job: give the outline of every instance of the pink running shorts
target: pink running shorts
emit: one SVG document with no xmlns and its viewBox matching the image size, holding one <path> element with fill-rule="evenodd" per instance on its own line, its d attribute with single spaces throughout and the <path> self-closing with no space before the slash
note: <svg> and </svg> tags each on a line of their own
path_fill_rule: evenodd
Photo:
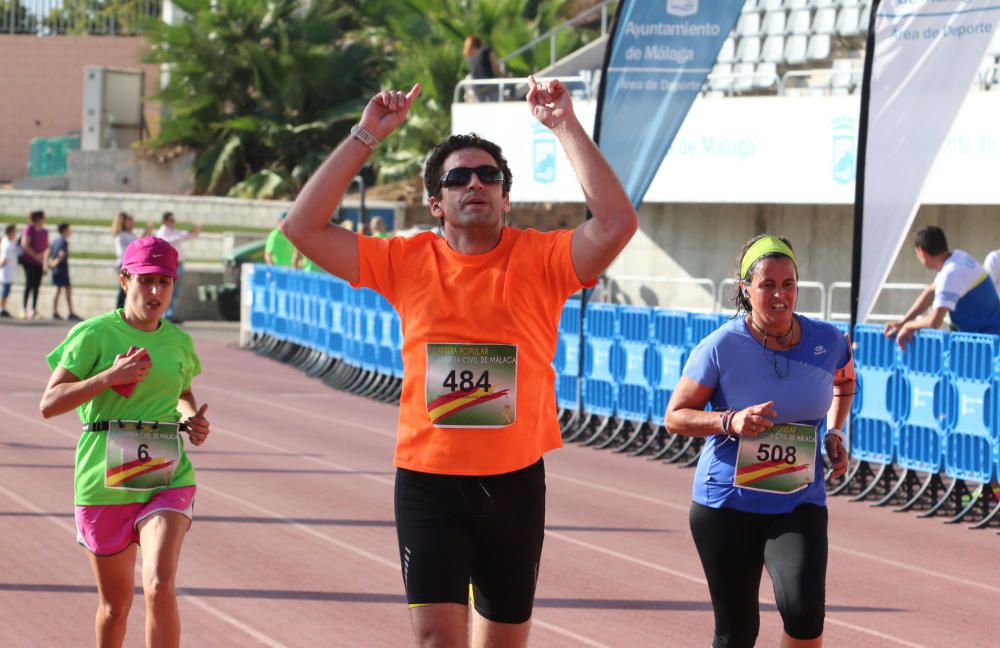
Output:
<svg viewBox="0 0 1000 648">
<path fill-rule="evenodd" d="M 196 486 L 167 489 L 155 494 L 149 502 L 118 505 L 92 505 L 75 507 L 75 517 L 77 532 L 77 542 L 96 555 L 105 556 L 117 554 L 124 550 L 132 543 L 140 544 L 137 527 L 140 522 L 159 511 L 174 511 L 193 519 L 193 503 Z"/>
</svg>

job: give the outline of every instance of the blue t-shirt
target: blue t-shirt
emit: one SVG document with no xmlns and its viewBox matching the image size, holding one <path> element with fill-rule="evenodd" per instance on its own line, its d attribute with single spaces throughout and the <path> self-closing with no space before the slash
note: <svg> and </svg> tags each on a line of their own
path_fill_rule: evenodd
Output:
<svg viewBox="0 0 1000 648">
<path fill-rule="evenodd" d="M 68 257 L 69 253 L 68 240 L 60 235 L 54 239 L 50 247 L 49 258 L 52 260 L 56 259 L 60 253 L 65 253 L 64 258 L 57 264 L 51 267 L 53 275 L 53 277 L 59 277 L 68 276 Z"/>
<path fill-rule="evenodd" d="M 821 440 L 826 427 L 826 416 L 832 404 L 834 375 L 851 361 L 850 343 L 845 335 L 830 324 L 796 315 L 802 330 L 802 341 L 787 351 L 766 350 L 751 334 L 743 317 L 731 320 L 703 340 L 691 353 L 682 374 L 699 384 L 714 389 L 709 401 L 713 410 L 740 409 L 774 400 L 775 423 L 798 423 L 817 426 Z M 734 468 L 739 440 L 737 436 L 719 434 L 707 437 L 694 478 L 693 501 L 714 508 L 728 508 L 757 513 L 786 513 L 805 503 L 825 506 L 826 497 L 820 443 L 817 444 L 814 480 L 808 487 L 790 494 L 776 494 L 734 487 Z"/>
<path fill-rule="evenodd" d="M 962 250 L 953 250 L 935 279 L 934 308 L 944 307 L 950 311 L 950 318 L 960 331 L 974 333 L 1000 334 L 1000 295 L 988 272 L 973 258 Z"/>
</svg>

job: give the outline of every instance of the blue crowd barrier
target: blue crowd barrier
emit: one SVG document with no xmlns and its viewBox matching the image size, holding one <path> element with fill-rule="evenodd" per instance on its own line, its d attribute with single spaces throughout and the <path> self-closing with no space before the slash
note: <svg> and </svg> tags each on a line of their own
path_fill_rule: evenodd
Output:
<svg viewBox="0 0 1000 648">
<path fill-rule="evenodd" d="M 556 393 L 557 405 L 564 409 L 574 409 L 578 406 L 580 335 L 580 316 L 581 304 L 579 300 L 568 300 L 563 307 L 559 324 L 559 334 L 553 364 L 556 374 Z"/>
<path fill-rule="evenodd" d="M 997 422 L 995 408 L 989 407 L 990 392 L 996 388 L 995 365 L 998 355 L 998 337 L 986 335 L 956 333 L 951 336 L 948 349 L 952 388 L 948 389 L 945 408 L 951 433 L 947 437 L 945 452 L 945 473 L 952 477 L 987 483 L 995 477 L 996 467 Z"/>
<path fill-rule="evenodd" d="M 856 325 L 854 336 L 854 360 L 858 383 L 852 406 L 851 427 L 851 451 L 854 456 L 865 461 L 881 464 L 893 463 L 895 456 L 896 416 L 894 416 L 895 404 L 894 394 L 898 393 L 899 373 L 896 367 L 896 347 L 894 342 L 883 335 L 882 328 L 874 325 Z"/>
<path fill-rule="evenodd" d="M 602 416 L 614 416 L 617 411 L 618 384 L 612 372 L 612 354 L 622 353 L 616 341 L 619 307 L 609 304 L 587 304 L 584 323 L 585 331 L 584 378 L 582 387 L 583 403 L 586 411 Z"/>
<path fill-rule="evenodd" d="M 652 321 L 652 312 L 650 308 L 634 307 L 624 307 L 619 310 L 619 342 L 617 346 L 618 351 L 612 354 L 612 373 L 618 385 L 618 402 L 616 407 L 619 417 L 635 422 L 641 423 L 650 419 L 651 413 L 652 388 L 647 378 L 646 363 L 650 344 Z"/>
<path fill-rule="evenodd" d="M 652 323 L 653 329 L 652 338 L 646 350 L 645 377 L 651 389 L 650 415 L 653 421 L 661 421 L 665 414 L 669 400 L 681 376 L 689 351 L 689 313 L 664 309 L 654 309 Z"/>
<path fill-rule="evenodd" d="M 897 463 L 904 468 L 926 472 L 937 472 L 943 468 L 943 449 L 948 426 L 944 411 L 945 395 L 948 390 L 948 377 L 945 373 L 946 352 L 948 345 L 948 333 L 941 331 L 924 331 L 912 340 L 906 352 L 902 354 L 903 370 L 901 378 L 892 396 L 895 400 L 894 406 L 899 424 L 896 448 Z"/>
<path fill-rule="evenodd" d="M 1000 476 L 1000 337 L 936 331 L 918 331 L 905 352 L 898 351 L 894 341 L 884 337 L 880 326 L 857 325 L 853 336 L 858 381 L 851 414 L 851 449 L 854 457 L 876 464 L 897 464 L 903 468 L 927 472 L 942 472 L 953 478 L 987 483 Z M 584 370 L 582 386 L 578 384 L 580 341 L 580 301 L 570 299 L 563 308 L 554 360 L 557 405 L 576 410 L 578 391 L 582 392 L 583 413 L 617 417 L 636 423 L 660 421 L 692 348 L 730 318 L 726 315 L 606 304 L 588 304 L 584 324 Z M 371 290 L 351 288 L 345 281 L 327 275 L 259 265 L 251 275 L 250 331 L 312 349 L 354 367 L 397 379 L 402 377 L 402 331 L 399 316 L 386 300 Z M 836 326 L 845 333 L 848 327 L 840 322 Z"/>
</svg>

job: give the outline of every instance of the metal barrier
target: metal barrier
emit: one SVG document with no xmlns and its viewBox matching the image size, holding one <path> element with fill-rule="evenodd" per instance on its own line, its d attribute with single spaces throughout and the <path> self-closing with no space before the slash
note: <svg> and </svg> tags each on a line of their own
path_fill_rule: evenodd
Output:
<svg viewBox="0 0 1000 648">
<path fill-rule="evenodd" d="M 30 34 L 39 36 L 66 35 L 136 35 L 140 33 L 139 27 L 143 21 L 161 16 L 163 3 L 159 0 L 78 0 L 70 6 L 63 0 L 21 0 L 6 3 L 0 10 L 0 34 Z"/>
<path fill-rule="evenodd" d="M 535 48 L 535 46 L 547 40 L 549 41 L 549 66 L 555 63 L 557 54 L 556 48 L 558 35 L 567 29 L 574 27 L 579 23 L 590 20 L 594 13 L 600 12 L 600 37 L 607 37 L 608 29 L 609 7 L 617 4 L 617 0 L 605 0 L 583 11 L 574 17 L 564 22 L 497 61 L 501 66 L 505 66 L 506 62 L 522 54 Z"/>
<path fill-rule="evenodd" d="M 858 324 L 853 331 L 857 380 L 849 428 L 853 466 L 846 480 L 831 487 L 830 494 L 853 494 L 855 500 L 877 499 L 875 505 L 898 504 L 925 517 L 945 515 L 950 522 L 974 522 L 979 527 L 1000 523 L 1000 501 L 991 485 L 1000 474 L 1000 336 L 919 331 L 904 352 L 883 335 L 881 325 Z M 563 308 L 555 357 L 555 388 L 564 440 L 602 447 L 691 466 L 698 459 L 703 440 L 671 434 L 660 423 L 691 349 L 730 319 L 725 313 L 701 313 L 610 304 L 589 304 L 580 330 L 580 301 L 570 300 Z M 401 320 L 388 302 L 370 289 L 355 289 L 337 278 L 282 268 L 256 266 L 247 274 L 249 335 L 257 352 L 298 366 L 332 386 L 389 402 L 399 401 L 402 374 Z M 583 381 L 577 378 L 581 338 L 584 350 Z M 845 323 L 833 324 L 846 333 Z"/>
<path fill-rule="evenodd" d="M 470 103 L 501 103 L 507 100 L 522 100 L 528 91 L 529 81 L 528 77 L 517 77 L 515 78 L 463 79 L 456 84 L 453 94 L 453 103 L 465 102 Z M 558 78 L 567 88 L 572 93 L 581 98 L 589 100 L 594 98 L 589 78 L 582 76 L 559 76 Z M 491 96 L 489 100 L 476 99 L 476 88 L 497 88 L 496 96 Z"/>
<path fill-rule="evenodd" d="M 608 275 L 609 280 L 615 282 L 621 281 L 636 282 L 647 284 L 681 285 L 696 286 L 706 286 L 710 295 L 713 305 L 717 302 L 717 290 L 716 283 L 712 280 L 708 278 L 695 278 L 691 277 L 671 278 L 630 275 Z M 701 312 L 713 312 L 711 308 L 706 309 L 690 308 L 690 310 Z"/>
<path fill-rule="evenodd" d="M 851 282 L 832 282 L 827 288 L 827 297 L 826 318 L 833 321 L 850 319 L 850 312 L 838 312 L 833 309 L 834 295 L 845 289 L 849 292 L 851 287 Z M 880 294 L 890 291 L 923 291 L 930 284 L 910 283 L 885 283 Z M 873 313 L 867 319 L 871 321 L 892 321 L 898 318 L 902 315 Z"/>
</svg>

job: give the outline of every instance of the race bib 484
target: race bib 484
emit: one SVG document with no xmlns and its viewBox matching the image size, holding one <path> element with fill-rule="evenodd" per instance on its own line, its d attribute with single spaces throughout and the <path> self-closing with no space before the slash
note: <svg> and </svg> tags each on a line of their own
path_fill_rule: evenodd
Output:
<svg viewBox="0 0 1000 648">
<path fill-rule="evenodd" d="M 512 425 L 516 417 L 517 345 L 503 344 L 428 343 L 425 383 L 425 394 L 428 414 L 434 426 L 464 428 L 497 428 Z"/>
</svg>

